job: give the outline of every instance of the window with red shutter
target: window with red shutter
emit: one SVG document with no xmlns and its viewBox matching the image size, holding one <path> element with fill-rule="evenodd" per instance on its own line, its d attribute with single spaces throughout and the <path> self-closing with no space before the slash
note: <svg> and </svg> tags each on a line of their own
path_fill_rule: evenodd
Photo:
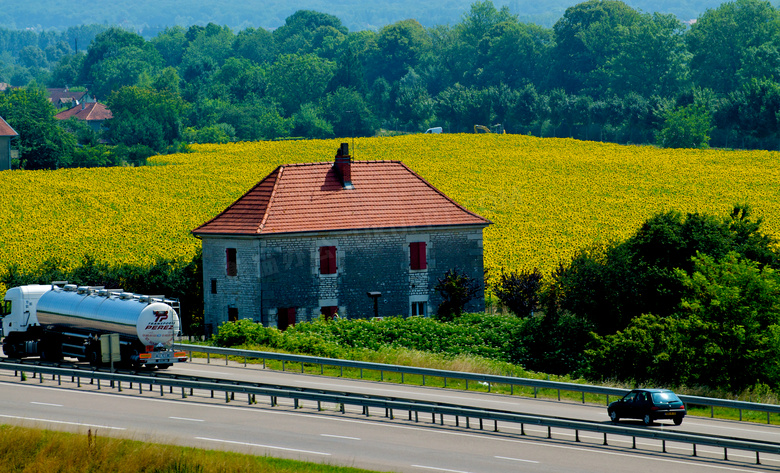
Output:
<svg viewBox="0 0 780 473">
<path fill-rule="evenodd" d="M 227 276 L 237 276 L 237 265 L 236 248 L 226 248 L 226 270 Z"/>
<path fill-rule="evenodd" d="M 336 259 L 336 246 L 325 246 L 320 248 L 320 274 L 334 274 L 337 272 Z"/>
<path fill-rule="evenodd" d="M 426 250 L 426 242 L 411 242 L 410 245 L 410 268 L 413 270 L 422 270 L 427 269 Z"/>
</svg>

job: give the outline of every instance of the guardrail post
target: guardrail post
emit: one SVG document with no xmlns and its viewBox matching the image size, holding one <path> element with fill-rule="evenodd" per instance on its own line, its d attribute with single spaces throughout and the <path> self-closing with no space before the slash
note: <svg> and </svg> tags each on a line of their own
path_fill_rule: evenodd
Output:
<svg viewBox="0 0 780 473">
<path fill-rule="evenodd" d="M 455 423 L 456 427 L 459 427 L 459 416 L 456 415 L 455 418 Z"/>
<path fill-rule="evenodd" d="M 390 416 L 389 416 L 391 420 L 395 420 L 394 419 L 393 409 L 391 408 L 389 412 Z"/>
<path fill-rule="evenodd" d="M 465 379 L 465 390 L 469 391 L 468 390 L 468 379 Z"/>
<path fill-rule="evenodd" d="M 245 354 L 244 359 L 244 367 L 248 366 L 247 365 L 247 357 Z"/>
<path fill-rule="evenodd" d="M 346 413 L 345 412 L 345 405 L 344 403 L 340 403 L 340 409 L 342 414 Z"/>
<path fill-rule="evenodd" d="M 301 371 L 302 375 L 304 373 L 304 369 L 305 365 L 302 361 L 301 364 Z"/>
<path fill-rule="evenodd" d="M 498 432 L 497 420 L 494 420 L 494 432 Z"/>
<path fill-rule="evenodd" d="M 163 385 L 160 385 L 160 394 L 162 398 L 164 395 Z"/>
<path fill-rule="evenodd" d="M 143 394 L 143 384 L 139 382 L 138 384 L 139 388 L 139 394 Z"/>
<path fill-rule="evenodd" d="M 229 355 L 226 354 L 225 356 L 226 360 L 225 366 L 226 365 L 227 367 L 229 359 Z"/>
<path fill-rule="evenodd" d="M 521 423 L 521 434 L 522 436 L 526 435 L 524 431 L 524 423 Z"/>
<path fill-rule="evenodd" d="M 210 364 L 210 354 L 211 353 L 207 352 L 207 364 Z"/>
<path fill-rule="evenodd" d="M 579 436 L 578 431 L 579 433 L 578 429 L 575 429 L 575 442 L 580 442 Z"/>
<path fill-rule="evenodd" d="M 739 420 L 741 423 L 742 419 L 742 409 L 739 409 Z"/>
<path fill-rule="evenodd" d="M 582 395 L 582 403 L 585 404 L 585 393 L 583 390 Z"/>
<path fill-rule="evenodd" d="M 444 425 L 443 417 L 443 413 L 440 413 L 440 425 Z"/>
<path fill-rule="evenodd" d="M 728 460 L 728 456 L 727 447 L 724 447 L 724 460 Z"/>
<path fill-rule="evenodd" d="M 404 384 L 404 373 L 402 370 L 401 375 L 401 384 Z"/>
<path fill-rule="evenodd" d="M 325 374 L 324 373 L 324 365 L 322 364 L 320 364 L 321 371 L 321 375 Z"/>
<path fill-rule="evenodd" d="M 422 376 L 422 385 L 425 386 L 426 384 L 426 379 L 424 373 Z"/>
<path fill-rule="evenodd" d="M 298 409 L 299 407 L 299 401 L 296 397 L 294 400 L 294 409 Z"/>
<path fill-rule="evenodd" d="M 321 401 L 317 401 L 317 410 L 320 411 L 322 410 L 321 405 Z"/>
<path fill-rule="evenodd" d="M 767 412 L 767 424 L 768 424 L 772 423 L 770 421 L 770 412 Z"/>
<path fill-rule="evenodd" d="M 101 388 L 101 383 L 99 377 L 97 380 L 97 389 L 100 390 Z"/>
<path fill-rule="evenodd" d="M 537 387 L 534 387 L 534 398 L 537 398 Z"/>
<path fill-rule="evenodd" d="M 483 430 L 483 420 L 481 417 L 479 420 L 479 429 L 482 430 Z"/>
<path fill-rule="evenodd" d="M 548 434 L 547 438 L 549 439 L 553 438 L 551 436 L 551 428 L 549 425 L 547 428 L 548 432 Z"/>
<path fill-rule="evenodd" d="M 436 423 L 435 416 L 435 412 L 432 412 L 432 423 L 434 424 Z"/>
<path fill-rule="evenodd" d="M 667 453 L 666 448 L 666 440 L 662 440 L 662 453 Z"/>
<path fill-rule="evenodd" d="M 182 395 L 182 397 L 184 400 L 187 396 L 185 392 L 185 388 L 183 386 L 181 389 Z"/>
<path fill-rule="evenodd" d="M 562 400 L 561 399 L 561 391 L 562 390 L 558 389 L 558 401 Z"/>
<path fill-rule="evenodd" d="M 384 381 L 383 376 L 383 370 L 380 370 L 380 381 L 384 382 L 382 381 Z"/>
<path fill-rule="evenodd" d="M 444 388 L 448 387 L 447 386 L 447 377 L 444 377 Z"/>
<path fill-rule="evenodd" d="M 286 361 L 284 360 L 282 360 L 282 369 L 283 373 L 285 371 Z"/>
<path fill-rule="evenodd" d="M 122 392 L 122 388 L 121 381 L 118 381 L 117 384 L 118 392 Z"/>
<path fill-rule="evenodd" d="M 229 394 L 226 390 L 225 393 L 225 402 L 228 403 L 230 402 L 229 395 Z"/>
<path fill-rule="evenodd" d="M 77 377 L 77 387 L 79 388 L 81 387 L 80 378 L 81 377 Z"/>
<path fill-rule="evenodd" d="M 714 406 L 710 406 L 711 408 L 711 418 L 714 418 Z"/>
<path fill-rule="evenodd" d="M 760 465 L 759 452 L 756 452 L 756 464 L 759 465 Z"/>
<path fill-rule="evenodd" d="M 693 447 L 693 457 L 696 457 L 697 455 L 696 445 L 694 442 Z"/>
<path fill-rule="evenodd" d="M 58 383 L 58 385 L 61 385 L 61 375 L 57 375 Z"/>
<path fill-rule="evenodd" d="M 340 377 L 343 377 L 343 366 L 340 366 Z"/>
<path fill-rule="evenodd" d="M 467 429 L 470 428 L 469 417 L 467 416 L 465 417 L 466 421 L 466 427 Z"/>
<path fill-rule="evenodd" d="M 360 368 L 360 379 L 363 379 L 363 368 Z"/>
</svg>

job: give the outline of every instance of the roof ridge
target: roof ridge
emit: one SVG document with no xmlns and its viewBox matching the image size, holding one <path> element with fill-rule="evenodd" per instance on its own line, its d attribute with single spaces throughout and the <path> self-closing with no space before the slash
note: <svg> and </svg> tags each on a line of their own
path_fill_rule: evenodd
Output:
<svg viewBox="0 0 780 473">
<path fill-rule="evenodd" d="M 291 163 L 280 165 L 283 167 L 299 167 L 308 166 L 329 165 L 333 165 L 333 160 L 327 161 L 312 162 L 300 163 Z M 351 162 L 351 164 L 362 163 L 403 163 L 399 160 L 356 160 Z"/>
<path fill-rule="evenodd" d="M 269 210 L 276 193 L 277 186 L 281 180 L 284 169 L 284 166 L 278 166 L 279 171 L 274 179 L 274 183 L 267 203 L 265 207 L 263 217 L 259 226 L 256 233 L 261 233 L 264 227 L 269 216 Z"/>
<path fill-rule="evenodd" d="M 486 222 L 492 223 L 490 220 L 474 212 L 469 210 L 448 196 L 410 168 L 402 162 L 400 162 L 401 165 L 431 189 L 462 210 L 466 212 L 471 215 L 483 220 Z"/>
</svg>

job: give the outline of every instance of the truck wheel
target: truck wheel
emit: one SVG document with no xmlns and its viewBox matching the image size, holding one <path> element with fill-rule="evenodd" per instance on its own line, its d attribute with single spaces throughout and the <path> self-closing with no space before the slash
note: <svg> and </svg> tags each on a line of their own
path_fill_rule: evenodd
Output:
<svg viewBox="0 0 780 473">
<path fill-rule="evenodd" d="M 98 350 L 94 349 L 89 349 L 88 351 L 87 358 L 91 366 L 98 366 L 101 364 L 102 358 L 99 353 Z"/>
</svg>

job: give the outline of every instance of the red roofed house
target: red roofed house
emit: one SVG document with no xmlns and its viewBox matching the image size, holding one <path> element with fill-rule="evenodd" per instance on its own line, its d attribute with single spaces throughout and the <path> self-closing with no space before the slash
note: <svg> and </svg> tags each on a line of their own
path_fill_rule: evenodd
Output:
<svg viewBox="0 0 780 473">
<path fill-rule="evenodd" d="M 191 232 L 202 240 L 203 256 L 205 319 L 208 328 L 215 329 L 223 322 L 246 318 L 281 329 L 300 321 L 309 321 L 322 315 L 349 317 L 428 315 L 434 314 L 442 299 L 433 288 L 446 271 L 454 269 L 480 281 L 483 277 L 482 230 L 492 222 L 457 204 L 399 161 L 351 161 L 346 143 L 341 146 L 334 162 L 281 165 L 220 214 Z M 484 311 L 484 298 L 482 294 L 466 306 L 467 311 Z"/>
<path fill-rule="evenodd" d="M 87 102 L 94 102 L 94 101 L 87 91 L 73 91 L 66 87 L 67 88 L 51 88 L 47 89 L 48 97 L 49 100 L 58 110 L 64 108 L 69 108 L 80 103 Z"/>
<path fill-rule="evenodd" d="M 7 170 L 11 169 L 11 139 L 18 136 L 18 133 L 0 116 L 0 170 Z"/>
<path fill-rule="evenodd" d="M 67 110 L 60 112 L 55 115 L 56 119 L 65 120 L 74 117 L 80 120 L 86 121 L 92 128 L 95 132 L 99 132 L 102 125 L 105 121 L 113 117 L 111 112 L 104 104 L 96 102 L 89 102 L 79 104 Z"/>
</svg>

